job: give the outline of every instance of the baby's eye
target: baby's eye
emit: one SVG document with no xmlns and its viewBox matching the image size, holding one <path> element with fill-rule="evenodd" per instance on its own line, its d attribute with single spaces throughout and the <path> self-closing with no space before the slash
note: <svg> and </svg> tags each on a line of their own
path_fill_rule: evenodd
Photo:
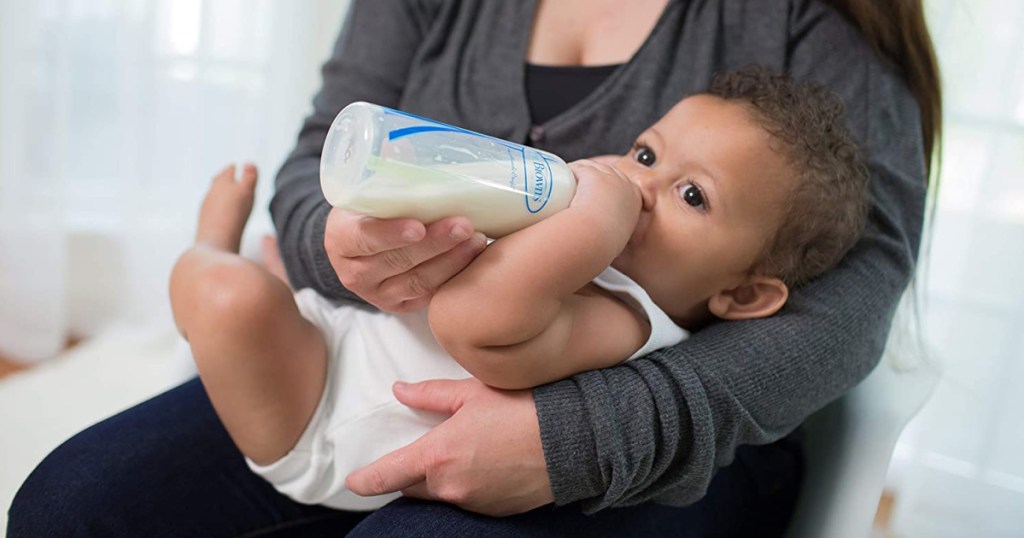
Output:
<svg viewBox="0 0 1024 538">
<path fill-rule="evenodd" d="M 684 202 L 693 207 L 698 208 L 705 208 L 705 200 L 704 195 L 700 187 L 693 183 L 686 183 L 679 187 L 679 193 Z"/>
<path fill-rule="evenodd" d="M 653 166 L 656 161 L 656 156 L 653 150 L 647 146 L 641 143 L 639 143 L 634 146 L 635 154 L 635 158 L 637 162 L 644 166 L 649 167 Z"/>
</svg>

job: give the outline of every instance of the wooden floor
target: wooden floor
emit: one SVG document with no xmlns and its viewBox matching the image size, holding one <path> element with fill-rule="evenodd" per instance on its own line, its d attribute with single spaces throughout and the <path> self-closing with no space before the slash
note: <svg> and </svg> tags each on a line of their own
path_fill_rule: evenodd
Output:
<svg viewBox="0 0 1024 538">
<path fill-rule="evenodd" d="M 19 362 L 1 352 L 0 353 L 0 379 L 24 370 L 31 368 L 31 363 Z M 76 336 L 70 336 L 65 340 L 62 352 L 66 351 L 81 343 L 82 339 Z M 43 361 L 33 361 L 36 362 L 42 362 L 47 359 L 43 359 Z"/>
<path fill-rule="evenodd" d="M 7 376 L 28 368 L 27 366 L 20 364 L 1 354 L 0 355 L 0 379 L 7 377 Z"/>
<path fill-rule="evenodd" d="M 888 538 L 892 536 L 891 525 L 892 514 L 895 502 L 895 493 L 889 489 L 885 489 L 882 493 L 877 510 L 873 526 L 873 536 L 883 538 Z"/>
</svg>

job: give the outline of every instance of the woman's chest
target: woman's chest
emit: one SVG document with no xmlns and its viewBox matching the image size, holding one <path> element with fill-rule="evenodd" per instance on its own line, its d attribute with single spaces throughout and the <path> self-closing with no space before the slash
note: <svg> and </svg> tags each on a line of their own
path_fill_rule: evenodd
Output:
<svg viewBox="0 0 1024 538">
<path fill-rule="evenodd" d="M 546 65 L 614 65 L 628 62 L 647 39 L 668 4 L 668 0 L 633 0 L 627 4 L 617 0 L 540 0 L 537 6 L 530 34 L 526 60 L 531 63 Z"/>
<path fill-rule="evenodd" d="M 568 27 L 560 38 L 559 29 L 567 12 L 539 18 L 545 2 L 464 0 L 446 2 L 431 22 L 411 63 L 400 106 L 403 110 L 507 140 L 523 142 L 555 153 L 568 160 L 626 151 L 636 135 L 654 122 L 684 96 L 706 90 L 714 73 L 753 63 L 779 67 L 785 64 L 785 12 L 777 12 L 777 2 L 744 2 L 725 0 L 698 2 L 671 0 L 659 11 L 647 9 L 645 23 L 652 26 L 632 38 L 632 47 L 621 44 L 614 50 L 630 50 L 633 55 L 583 101 L 542 126 L 532 125 L 525 87 L 525 66 L 533 39 L 569 39 L 569 44 L 546 44 L 553 50 L 569 50 L 571 55 L 594 54 L 598 49 L 579 48 L 581 44 L 604 34 L 596 31 L 587 38 Z M 631 2 L 617 10 L 625 18 Z M 548 4 L 573 3 L 577 0 L 553 0 Z M 750 34 L 762 35 L 753 43 Z M 765 39 L 765 34 L 781 39 Z M 753 24 L 761 30 L 752 33 Z"/>
</svg>

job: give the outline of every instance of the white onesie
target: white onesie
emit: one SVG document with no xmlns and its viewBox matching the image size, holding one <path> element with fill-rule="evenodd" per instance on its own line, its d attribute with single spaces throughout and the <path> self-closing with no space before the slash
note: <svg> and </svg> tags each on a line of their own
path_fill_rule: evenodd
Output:
<svg viewBox="0 0 1024 538">
<path fill-rule="evenodd" d="M 436 378 L 459 379 L 471 376 L 436 343 L 427 321 L 427 309 L 407 314 L 384 313 L 365 305 L 348 302 L 336 304 L 305 288 L 294 295 L 300 312 L 324 333 L 328 350 L 328 372 L 322 397 L 308 425 L 295 446 L 287 455 L 266 467 L 247 460 L 250 468 L 294 500 L 309 504 L 321 504 L 342 510 L 374 510 L 398 497 L 399 493 L 370 497 L 358 496 L 345 488 L 344 481 L 348 474 L 386 454 L 410 443 L 445 420 L 446 416 L 410 409 L 397 401 L 390 390 L 394 382 L 400 380 L 410 382 Z M 651 334 L 645 345 L 627 360 L 676 344 L 687 336 L 650 298 L 640 286 L 621 272 L 609 267 L 593 281 L 645 315 L 651 323 Z"/>
</svg>

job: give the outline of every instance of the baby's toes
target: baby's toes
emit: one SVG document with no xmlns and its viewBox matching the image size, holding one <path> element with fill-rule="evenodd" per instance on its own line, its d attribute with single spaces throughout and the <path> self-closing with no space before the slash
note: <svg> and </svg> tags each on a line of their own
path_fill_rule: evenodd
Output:
<svg viewBox="0 0 1024 538">
<path fill-rule="evenodd" d="M 257 168 L 251 163 L 246 163 L 243 167 L 240 183 L 246 190 L 250 192 L 254 190 L 258 176 Z"/>
<path fill-rule="evenodd" d="M 236 175 L 236 169 L 234 164 L 230 164 L 221 171 L 214 177 L 213 182 L 214 185 L 225 183 L 234 183 L 235 173 Z"/>
</svg>

